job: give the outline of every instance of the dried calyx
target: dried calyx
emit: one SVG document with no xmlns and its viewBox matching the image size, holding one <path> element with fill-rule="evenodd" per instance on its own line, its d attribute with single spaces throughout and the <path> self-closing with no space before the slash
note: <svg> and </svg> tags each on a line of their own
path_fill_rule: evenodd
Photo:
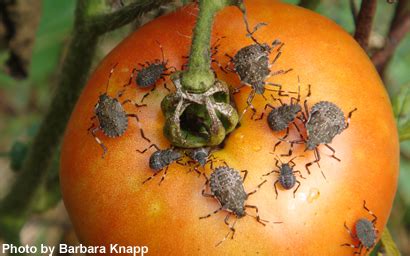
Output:
<svg viewBox="0 0 410 256">
<path fill-rule="evenodd" d="M 238 115 L 237 111 L 231 104 L 229 89 L 228 85 L 223 81 L 216 78 L 211 66 L 211 33 L 214 17 L 217 12 L 225 7 L 232 5 L 238 6 L 244 14 L 245 13 L 243 4 L 241 0 L 208 0 L 199 2 L 199 12 L 197 21 L 194 32 L 188 66 L 186 71 L 178 72 L 172 75 L 172 80 L 176 89 L 176 91 L 166 96 L 161 103 L 161 107 L 166 119 L 164 130 L 164 134 L 170 141 L 173 146 L 188 148 L 193 148 L 219 145 L 225 138 L 236 126 L 238 122 Z"/>
</svg>

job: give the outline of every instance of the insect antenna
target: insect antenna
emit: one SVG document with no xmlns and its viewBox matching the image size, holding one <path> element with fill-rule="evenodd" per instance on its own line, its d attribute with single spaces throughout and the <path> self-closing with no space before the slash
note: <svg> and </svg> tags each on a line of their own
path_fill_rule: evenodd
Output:
<svg viewBox="0 0 410 256">
<path fill-rule="evenodd" d="M 118 63 L 119 62 L 115 63 L 111 69 L 108 77 L 108 81 L 107 81 L 105 93 L 109 92 L 108 91 L 109 83 L 112 75 L 114 71 L 114 70 L 118 64 Z"/>
<path fill-rule="evenodd" d="M 163 48 L 161 44 L 160 45 L 159 41 L 155 40 L 155 41 L 159 46 L 161 51 L 162 57 L 162 62 L 165 62 L 165 60 Z"/>
</svg>

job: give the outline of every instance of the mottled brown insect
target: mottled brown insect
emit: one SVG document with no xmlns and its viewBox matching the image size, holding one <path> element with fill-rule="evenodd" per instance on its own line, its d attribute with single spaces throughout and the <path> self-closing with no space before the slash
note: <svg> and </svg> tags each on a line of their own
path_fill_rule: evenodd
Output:
<svg viewBox="0 0 410 256">
<path fill-rule="evenodd" d="M 102 159 L 106 155 L 107 149 L 103 142 L 97 137 L 96 132 L 100 130 L 108 137 L 112 138 L 122 136 L 128 128 L 128 117 L 132 117 L 135 118 L 138 124 L 142 138 L 150 142 L 145 136 L 142 128 L 137 114 L 133 113 L 129 114 L 124 110 L 123 106 L 128 103 L 133 103 L 135 107 L 139 108 L 146 105 L 139 105 L 133 102 L 129 99 L 127 99 L 122 102 L 119 101 L 119 99 L 122 95 L 124 91 L 119 92 L 116 97 L 112 97 L 107 94 L 110 79 L 113 73 L 115 68 L 118 64 L 117 62 L 112 68 L 109 75 L 106 87 L 106 92 L 100 95 L 97 103 L 95 106 L 95 116 L 92 117 L 91 120 L 97 119 L 99 123 L 97 127 L 94 122 L 87 130 L 91 133 L 97 142 L 102 147 L 103 151 Z"/>
<path fill-rule="evenodd" d="M 345 221 L 344 226 L 347 231 L 354 240 L 359 240 L 359 244 L 357 245 L 345 243 L 340 246 L 348 246 L 357 249 L 357 251 L 353 253 L 356 254 L 361 255 L 362 249 L 365 248 L 367 253 L 376 243 L 378 231 L 375 226 L 377 220 L 377 216 L 371 211 L 366 207 L 366 201 L 363 202 L 363 207 L 374 219 L 370 221 L 365 218 L 361 218 L 355 222 L 355 226 L 356 234 L 354 234 L 347 226 Z"/>
<path fill-rule="evenodd" d="M 276 195 L 276 199 L 278 196 L 277 186 L 276 188 L 277 183 L 280 183 L 283 188 L 287 190 L 291 189 L 297 184 L 298 184 L 296 188 L 294 189 L 293 194 L 294 199 L 297 191 L 301 184 L 296 178 L 295 173 L 299 174 L 299 177 L 305 179 L 301 174 L 302 173 L 298 170 L 295 171 L 294 168 L 296 164 L 292 161 L 298 157 L 295 157 L 291 159 L 286 163 L 283 163 L 280 159 L 276 158 L 275 166 L 280 170 L 274 170 L 268 173 L 263 175 L 263 176 L 267 176 L 273 173 L 277 173 L 279 175 L 277 180 L 274 183 L 274 187 Z M 279 164 L 280 161 L 280 166 Z"/>
<path fill-rule="evenodd" d="M 168 71 L 172 69 L 175 71 L 177 69 L 174 67 L 167 67 L 168 62 L 165 58 L 162 45 L 157 41 L 156 42 L 160 48 L 162 56 L 162 60 L 156 59 L 152 62 L 146 61 L 145 64 L 139 63 L 140 69 L 134 68 L 131 73 L 128 83 L 124 86 L 128 86 L 132 83 L 135 72 L 136 74 L 135 81 L 136 85 L 140 88 L 144 88 L 153 87 L 150 91 L 143 95 L 140 102 L 143 102 L 146 97 L 152 92 L 156 89 L 156 84 L 161 78 L 164 82 L 164 88 L 170 91 L 167 86 L 165 82 L 165 76 L 169 76 L 170 74 Z"/>
<path fill-rule="evenodd" d="M 181 165 L 186 165 L 178 161 L 182 159 L 183 155 L 179 150 L 175 148 L 161 149 L 155 144 L 151 144 L 149 147 L 143 150 L 138 150 L 136 151 L 142 154 L 148 150 L 153 147 L 157 150 L 150 156 L 149 162 L 149 166 L 154 172 L 154 174 L 143 181 L 143 184 L 152 179 L 157 175 L 163 170 L 165 170 L 159 182 L 159 186 L 163 182 L 166 176 L 168 169 L 169 165 L 176 162 Z"/>
<path fill-rule="evenodd" d="M 339 134 L 349 127 L 351 116 L 358 109 L 356 108 L 349 112 L 346 122 L 343 111 L 334 103 L 327 101 L 321 101 L 313 105 L 313 106 L 309 114 L 307 103 L 306 99 L 304 102 L 304 106 L 306 113 L 302 112 L 304 121 L 303 123 L 307 132 L 307 139 L 302 138 L 304 137 L 300 133 L 301 140 L 287 142 L 291 143 L 290 155 L 292 151 L 293 144 L 299 144 L 306 143 L 306 150 L 314 150 L 315 160 L 306 164 L 305 167 L 309 174 L 310 174 L 309 166 L 313 165 L 316 162 L 319 166 L 320 156 L 318 148 L 322 144 L 332 151 L 331 157 L 338 161 L 342 161 L 334 155 L 336 152 L 329 144 L 337 134 Z"/>
<path fill-rule="evenodd" d="M 207 218 L 216 213 L 222 210 L 228 211 L 224 221 L 230 230 L 224 238 L 216 246 L 220 245 L 229 235 L 232 232 L 231 240 L 234 237 L 236 220 L 231 226 L 228 221 L 231 214 L 234 214 L 238 219 L 250 214 L 246 213 L 246 208 L 253 208 L 256 212 L 256 216 L 250 215 L 263 225 L 269 221 L 262 220 L 259 216 L 259 212 L 256 206 L 246 204 L 246 201 L 250 195 L 256 193 L 261 186 L 266 182 L 266 180 L 259 184 L 253 192 L 246 193 L 244 188 L 243 183 L 247 175 L 247 171 L 241 171 L 245 173 L 243 179 L 240 175 L 239 172 L 234 169 L 227 166 L 220 166 L 213 170 L 213 171 L 209 180 L 204 173 L 204 175 L 206 182 L 202 191 L 202 195 L 206 197 L 213 197 L 219 202 L 220 208 L 209 214 L 200 218 L 200 219 Z M 207 193 L 206 189 L 208 184 L 212 193 Z"/>
<path fill-rule="evenodd" d="M 268 25 L 264 23 L 257 24 L 252 32 L 248 31 L 248 35 L 255 43 L 242 48 L 232 57 L 226 53 L 226 55 L 230 60 L 224 70 L 233 71 L 238 75 L 242 84 L 240 87 L 235 89 L 234 93 L 238 92 L 243 87 L 247 85 L 251 86 L 252 90 L 247 99 L 247 106 L 241 116 L 241 118 L 250 106 L 253 113 L 251 117 L 252 119 L 256 112 L 256 110 L 252 104 L 255 94 L 264 94 L 267 85 L 278 87 L 278 93 L 283 94 L 282 85 L 265 81 L 272 76 L 289 73 L 293 69 L 274 71 L 276 72 L 271 72 L 271 68 L 276 62 L 282 54 L 281 49 L 284 44 L 279 41 L 281 40 L 274 40 L 270 45 L 266 43 L 260 43 L 253 37 L 253 33 L 255 33 L 260 26 Z M 269 59 L 269 55 L 276 46 L 278 46 L 277 53 L 274 59 L 270 64 Z M 233 69 L 228 67 L 233 63 Z"/>
</svg>

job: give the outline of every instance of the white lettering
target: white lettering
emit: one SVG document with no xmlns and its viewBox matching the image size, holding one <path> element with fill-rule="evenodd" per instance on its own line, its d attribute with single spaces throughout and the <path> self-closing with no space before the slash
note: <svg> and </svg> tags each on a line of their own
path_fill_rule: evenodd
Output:
<svg viewBox="0 0 410 256">
<path fill-rule="evenodd" d="M 49 246 L 42 244 L 41 245 L 41 250 L 40 250 L 42 254 L 49 254 L 47 255 L 52 256 L 55 248 L 54 246 Z"/>
<path fill-rule="evenodd" d="M 144 254 L 148 252 L 148 247 L 146 246 L 120 246 L 117 244 L 111 244 L 110 247 L 110 251 L 111 253 L 122 254 L 133 254 L 134 256 L 138 254 L 144 255 Z"/>
<path fill-rule="evenodd" d="M 24 245 L 26 246 L 17 246 L 10 244 L 3 244 L 2 248 L 2 252 L 4 253 L 7 252 L 10 254 L 21 253 L 21 254 L 26 253 L 24 254 L 31 253 L 35 253 L 37 252 L 37 248 L 34 246 Z"/>
</svg>

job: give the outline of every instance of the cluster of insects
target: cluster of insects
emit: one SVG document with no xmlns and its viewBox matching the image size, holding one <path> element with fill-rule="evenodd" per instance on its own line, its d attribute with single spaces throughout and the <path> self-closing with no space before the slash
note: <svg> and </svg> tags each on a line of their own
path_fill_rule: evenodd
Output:
<svg viewBox="0 0 410 256">
<path fill-rule="evenodd" d="M 217 247 L 229 237 L 233 239 L 236 231 L 235 227 L 237 220 L 247 215 L 251 216 L 263 226 L 270 222 L 259 217 L 259 207 L 247 203 L 248 198 L 255 193 L 268 181 L 272 174 L 276 175 L 273 185 L 276 200 L 279 196 L 278 185 L 287 190 L 292 190 L 294 199 L 302 183 L 300 179 L 307 179 L 297 167 L 294 159 L 305 156 L 293 156 L 289 161 L 283 161 L 281 157 L 289 157 L 293 155 L 295 145 L 304 145 L 306 151 L 312 151 L 315 160 L 305 163 L 305 170 L 310 176 L 312 165 L 316 164 L 320 168 L 321 155 L 318 148 L 322 145 L 332 152 L 331 157 L 338 161 L 342 161 L 336 155 L 336 150 L 329 145 L 336 136 L 348 128 L 352 115 L 357 109 L 353 109 L 346 115 L 335 103 L 328 101 L 319 101 L 308 108 L 308 100 L 311 95 L 311 85 L 307 85 L 307 92 L 302 103 L 300 80 L 298 76 L 298 92 L 284 91 L 281 84 L 266 81 L 271 76 L 287 74 L 291 69 L 271 71 L 272 66 L 277 62 L 282 53 L 284 43 L 277 39 L 270 43 L 259 43 L 253 35 L 265 23 L 259 23 L 248 35 L 254 43 L 238 50 L 234 56 L 224 54 L 228 59 L 225 67 L 215 59 L 220 43 L 220 38 L 211 49 L 212 63 L 216 63 L 223 72 L 235 72 L 242 83 L 233 93 L 237 92 L 244 86 L 251 86 L 251 91 L 247 99 L 247 107 L 242 111 L 241 119 L 249 107 L 253 112 L 250 118 L 257 122 L 266 119 L 267 126 L 275 133 L 285 133 L 272 145 L 275 156 L 274 168 L 261 177 L 262 182 L 251 192 L 245 192 L 244 183 L 249 171 L 243 170 L 243 178 L 240 172 L 227 164 L 224 160 L 216 158 L 212 153 L 219 148 L 204 147 L 191 149 L 174 147 L 160 148 L 145 135 L 141 121 L 137 114 L 138 110 L 147 106 L 144 101 L 156 88 L 158 82 L 162 80 L 165 89 L 171 91 L 166 84 L 166 77 L 176 71 L 175 67 L 169 66 L 162 45 L 158 42 L 161 58 L 138 64 L 139 68 L 134 67 L 128 80 L 124 85 L 124 89 L 118 92 L 115 97 L 108 95 L 110 80 L 118 63 L 114 64 L 109 73 L 104 93 L 100 94 L 94 109 L 91 125 L 88 130 L 102 149 L 102 158 L 104 158 L 108 150 L 97 134 L 99 130 L 106 136 L 111 138 L 120 137 L 127 131 L 129 118 L 134 118 L 139 129 L 140 135 L 149 145 L 144 149 L 135 149 L 140 155 L 152 151 L 147 164 L 153 173 L 144 180 L 143 185 L 162 173 L 159 184 L 165 180 L 169 166 L 176 164 L 194 171 L 205 178 L 202 195 L 216 200 L 221 206 L 213 212 L 198 218 L 205 219 L 221 211 L 227 212 L 224 222 L 230 230 L 216 245 Z M 340 245 L 357 249 L 356 254 L 361 254 L 364 247 L 367 251 L 375 245 L 378 233 L 376 226 L 377 216 L 368 209 L 364 200 L 363 207 L 374 219 L 361 218 L 356 221 L 353 232 L 344 222 L 345 229 L 357 244 L 345 243 Z M 128 99 L 121 100 L 126 88 L 133 85 L 137 88 L 147 91 L 138 102 Z M 270 95 L 271 101 L 266 103 L 259 117 L 254 118 L 258 110 L 251 104 L 256 94 L 260 94 L 267 102 L 266 91 L 276 92 Z M 290 145 L 288 151 L 282 154 L 275 153 L 282 142 Z M 133 113 L 127 113 L 124 108 L 124 104 L 132 104 L 137 111 Z M 288 139 L 292 129 L 296 129 L 299 139 Z M 206 174 L 207 165 L 211 171 L 210 178 Z M 236 217 L 232 224 L 228 221 L 232 215 Z M 272 62 L 269 58 L 272 52 L 276 52 Z M 223 164 L 215 167 L 218 162 Z M 248 213 L 253 210 L 255 215 Z"/>
</svg>

